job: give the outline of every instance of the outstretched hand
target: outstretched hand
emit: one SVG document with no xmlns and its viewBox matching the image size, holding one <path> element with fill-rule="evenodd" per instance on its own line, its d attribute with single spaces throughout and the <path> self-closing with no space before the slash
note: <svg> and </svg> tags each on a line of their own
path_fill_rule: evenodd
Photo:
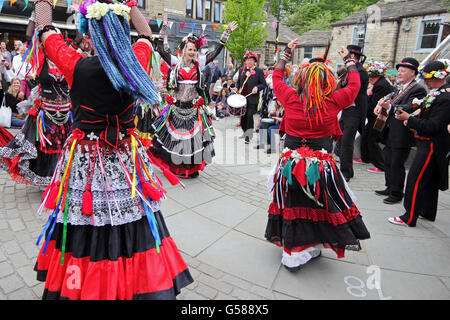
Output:
<svg viewBox="0 0 450 320">
<path fill-rule="evenodd" d="M 340 51 L 338 51 L 338 53 L 342 58 L 343 59 L 349 55 L 349 52 L 347 48 L 343 46 L 342 46 Z"/>
<path fill-rule="evenodd" d="M 288 47 L 292 50 L 294 50 L 298 45 L 298 38 L 297 38 L 293 40 L 288 43 Z"/>
<path fill-rule="evenodd" d="M 231 32 L 233 32 L 236 28 L 237 30 L 238 24 L 236 21 L 232 21 L 232 22 L 228 24 L 227 29 L 228 30 Z"/>
</svg>

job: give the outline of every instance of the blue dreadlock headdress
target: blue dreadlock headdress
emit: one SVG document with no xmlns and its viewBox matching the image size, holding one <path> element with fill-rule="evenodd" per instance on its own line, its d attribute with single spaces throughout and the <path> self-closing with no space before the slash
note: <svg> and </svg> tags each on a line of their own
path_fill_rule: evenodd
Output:
<svg viewBox="0 0 450 320">
<path fill-rule="evenodd" d="M 80 12 L 87 20 L 90 35 L 102 66 L 111 83 L 117 91 L 123 91 L 130 95 L 135 99 L 139 99 L 145 103 L 152 105 L 159 102 L 159 96 L 158 91 L 145 71 L 138 61 L 132 49 L 130 35 L 130 27 L 126 10 L 126 6 L 118 4 L 97 3 L 93 1 L 89 1 L 89 6 L 85 6 Z M 125 7 L 123 16 L 118 15 L 119 10 L 113 6 L 121 6 Z M 98 7 L 95 11 L 91 9 Z"/>
</svg>

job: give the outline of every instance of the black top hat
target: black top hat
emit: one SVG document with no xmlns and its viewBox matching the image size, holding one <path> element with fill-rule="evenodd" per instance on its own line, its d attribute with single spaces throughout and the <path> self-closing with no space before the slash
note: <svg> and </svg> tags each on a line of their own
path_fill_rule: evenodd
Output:
<svg viewBox="0 0 450 320">
<path fill-rule="evenodd" d="M 415 59 L 411 57 L 407 57 L 402 60 L 401 63 L 400 63 L 396 65 L 396 67 L 397 71 L 399 67 L 404 67 L 409 68 L 415 71 L 416 76 L 418 73 L 419 62 Z"/>
<path fill-rule="evenodd" d="M 347 49 L 349 52 L 349 54 L 353 54 L 352 53 L 360 57 L 364 57 L 364 58 L 361 63 L 364 63 L 367 57 L 362 53 L 362 48 L 360 46 L 356 45 L 349 45 L 348 44 Z"/>
</svg>

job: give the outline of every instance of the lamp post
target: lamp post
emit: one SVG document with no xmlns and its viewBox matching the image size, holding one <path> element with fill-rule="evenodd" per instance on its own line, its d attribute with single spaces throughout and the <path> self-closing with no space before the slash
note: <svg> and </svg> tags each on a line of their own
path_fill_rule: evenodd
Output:
<svg viewBox="0 0 450 320">
<path fill-rule="evenodd" d="M 275 45 L 274 62 L 276 63 L 278 60 L 278 42 L 279 28 L 280 20 L 281 4 L 281 0 L 279 0 L 278 3 L 277 23 L 276 30 Z"/>
<path fill-rule="evenodd" d="M 358 36 L 358 45 L 360 45 L 362 49 L 362 53 L 364 53 L 365 42 L 367 29 L 368 14 L 366 12 L 363 17 L 360 17 L 358 21 L 358 25 L 362 27 L 364 30 L 361 45 L 359 42 L 360 40 Z M 358 27 L 358 31 L 360 28 L 361 27 Z"/>
</svg>

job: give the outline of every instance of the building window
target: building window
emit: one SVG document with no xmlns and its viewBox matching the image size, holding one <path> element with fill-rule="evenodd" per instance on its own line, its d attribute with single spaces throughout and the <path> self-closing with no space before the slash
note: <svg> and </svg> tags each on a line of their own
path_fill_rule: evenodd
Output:
<svg viewBox="0 0 450 320">
<path fill-rule="evenodd" d="M 200 20 L 203 20 L 203 0 L 196 0 L 196 18 Z"/>
<path fill-rule="evenodd" d="M 225 5 L 226 4 L 222 3 L 222 23 L 225 23 Z M 219 10 L 220 12 L 220 9 Z"/>
<path fill-rule="evenodd" d="M 215 2 L 214 5 L 214 22 L 216 22 L 220 23 L 220 4 L 219 2 Z"/>
<path fill-rule="evenodd" d="M 354 26 L 352 32 L 352 39 L 351 44 L 360 46 L 362 49 L 364 46 L 365 35 L 364 32 L 364 27 L 362 27 Z"/>
<path fill-rule="evenodd" d="M 186 15 L 187 17 L 191 17 L 192 19 L 193 15 L 193 0 L 186 0 Z"/>
<path fill-rule="evenodd" d="M 307 58 L 310 59 L 312 58 L 312 54 L 313 48 L 311 47 L 304 47 L 304 51 L 303 58 Z"/>
<path fill-rule="evenodd" d="M 211 0 L 205 0 L 205 20 L 207 21 L 211 21 Z"/>
<path fill-rule="evenodd" d="M 145 9 L 145 0 L 137 0 L 138 6 L 138 8 Z"/>
<path fill-rule="evenodd" d="M 416 43 L 416 51 L 431 51 L 439 44 L 439 40 L 442 33 L 443 27 L 441 17 L 436 19 L 423 19 L 420 23 Z"/>
</svg>

